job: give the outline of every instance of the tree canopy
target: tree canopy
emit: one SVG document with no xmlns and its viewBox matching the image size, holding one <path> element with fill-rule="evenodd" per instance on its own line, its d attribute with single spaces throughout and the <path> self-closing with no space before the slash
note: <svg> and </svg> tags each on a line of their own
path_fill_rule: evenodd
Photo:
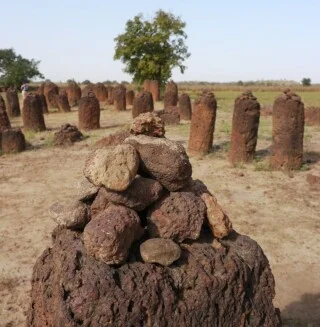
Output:
<svg viewBox="0 0 320 327">
<path fill-rule="evenodd" d="M 311 79 L 309 78 L 303 78 L 301 82 L 303 86 L 310 86 L 311 84 Z"/>
<path fill-rule="evenodd" d="M 125 65 L 124 71 L 133 76 L 133 83 L 142 84 L 144 80 L 149 79 L 158 80 L 161 86 L 171 77 L 173 68 L 178 67 L 183 74 L 186 68 L 184 62 L 190 55 L 184 41 L 188 37 L 184 31 L 186 23 L 181 20 L 180 17 L 176 17 L 172 14 L 159 10 L 151 21 L 145 20 L 142 14 L 135 16 L 132 20 L 128 20 L 126 24 L 125 33 L 118 35 L 115 39 L 116 45 L 114 59 L 122 61 Z"/>
<path fill-rule="evenodd" d="M 7 87 L 14 87 L 18 89 L 23 84 L 30 81 L 31 78 L 38 77 L 43 78 L 43 75 L 39 72 L 38 67 L 40 62 L 33 59 L 30 60 L 22 57 L 21 55 L 17 55 L 13 49 L 0 49 L 0 85 Z"/>
</svg>

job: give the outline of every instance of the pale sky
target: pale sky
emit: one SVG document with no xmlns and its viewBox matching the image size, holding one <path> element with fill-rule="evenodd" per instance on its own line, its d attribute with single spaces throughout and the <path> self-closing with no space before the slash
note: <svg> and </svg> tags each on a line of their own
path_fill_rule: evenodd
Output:
<svg viewBox="0 0 320 327">
<path fill-rule="evenodd" d="M 283 79 L 300 81 L 304 77 L 310 77 L 313 83 L 320 83 L 320 0 L 231 0 L 227 1 L 191 0 L 134 0 L 111 1 L 105 0 L 63 0 L 48 1 L 31 0 L 25 1 L 9 0 L 0 0 L 0 32 L 0 48 L 13 48 L 24 57 L 41 60 L 40 71 L 49 79 L 56 81 L 64 81 L 71 78 L 81 81 L 88 79 L 94 82 L 106 80 L 131 81 L 131 77 L 123 72 L 124 65 L 119 61 L 113 61 L 114 49 L 114 38 L 124 31 L 126 21 L 143 12 L 146 18 L 151 18 L 158 9 L 163 9 L 181 17 L 187 23 L 186 32 L 188 37 L 186 43 L 192 56 L 185 62 L 188 68 L 184 74 L 174 70 L 173 79 L 177 81 L 188 80 L 211 81 L 224 82 L 228 81 L 268 79 Z"/>
</svg>

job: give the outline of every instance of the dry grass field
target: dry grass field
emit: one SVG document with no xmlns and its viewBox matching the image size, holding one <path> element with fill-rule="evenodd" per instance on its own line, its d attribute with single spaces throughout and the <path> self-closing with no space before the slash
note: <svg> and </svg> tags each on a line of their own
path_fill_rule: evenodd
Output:
<svg viewBox="0 0 320 327">
<path fill-rule="evenodd" d="M 276 297 L 274 302 L 281 310 L 285 326 L 320 326 L 320 186 L 309 186 L 305 177 L 310 173 L 320 176 L 320 127 L 305 127 L 305 163 L 300 171 L 291 172 L 271 171 L 268 166 L 268 149 L 271 144 L 271 117 L 261 117 L 256 161 L 250 164 L 233 167 L 228 162 L 228 152 L 230 141 L 233 101 L 240 92 L 223 90 L 215 92 L 219 105 L 212 153 L 200 158 L 192 158 L 193 177 L 203 180 L 216 197 L 231 219 L 236 230 L 253 238 L 260 244 L 268 258 L 276 280 Z M 69 148 L 53 148 L 53 133 L 64 123 L 77 124 L 77 108 L 72 108 L 72 113 L 62 113 L 52 112 L 44 117 L 49 130 L 39 133 L 25 133 L 26 138 L 30 145 L 25 153 L 0 156 L 0 326 L 24 326 L 26 313 L 29 303 L 30 280 L 33 266 L 37 258 L 50 243 L 51 232 L 55 225 L 48 216 L 47 210 L 52 203 L 71 199 L 77 180 L 81 177 L 85 159 L 97 140 L 102 137 L 129 125 L 132 119 L 130 108 L 125 112 L 115 112 L 112 107 L 103 105 L 101 113 L 101 129 L 83 133 L 89 137 Z M 179 125 L 167 127 L 166 137 L 179 141 L 187 147 L 190 123 L 183 122 Z M 274 99 L 280 92 L 276 91 L 258 92 L 254 92 L 262 106 L 271 106 Z M 306 106 L 320 106 L 320 92 L 300 92 Z M 16 118 L 12 120 L 12 126 L 22 126 L 21 118 Z M 192 97 L 195 97 L 196 90 L 192 90 Z M 157 107 L 161 108 L 162 104 L 157 102 Z"/>
</svg>

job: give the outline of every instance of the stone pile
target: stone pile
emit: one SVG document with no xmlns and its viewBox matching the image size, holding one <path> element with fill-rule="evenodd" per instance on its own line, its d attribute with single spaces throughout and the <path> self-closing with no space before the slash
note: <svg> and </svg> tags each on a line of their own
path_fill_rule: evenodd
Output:
<svg viewBox="0 0 320 327">
<path fill-rule="evenodd" d="M 28 314 L 28 326 L 210 326 L 235 326 L 239 324 L 257 326 L 281 326 L 280 317 L 272 302 L 274 295 L 274 280 L 267 259 L 256 242 L 233 231 L 231 223 L 214 196 L 200 180 L 191 180 L 192 168 L 185 150 L 181 144 L 165 138 L 163 125 L 153 113 L 138 118 L 131 127 L 131 134 L 121 145 L 100 149 L 91 153 L 86 161 L 84 170 L 85 180 L 80 180 L 77 193 L 69 204 L 54 204 L 50 209 L 51 216 L 59 225 L 53 233 L 53 247 L 46 249 L 35 265 L 32 279 L 31 304 Z"/>
<path fill-rule="evenodd" d="M 54 145 L 57 146 L 69 146 L 76 142 L 83 140 L 83 134 L 79 131 L 77 127 L 69 124 L 65 124 L 60 127 L 60 128 L 54 135 Z"/>
</svg>

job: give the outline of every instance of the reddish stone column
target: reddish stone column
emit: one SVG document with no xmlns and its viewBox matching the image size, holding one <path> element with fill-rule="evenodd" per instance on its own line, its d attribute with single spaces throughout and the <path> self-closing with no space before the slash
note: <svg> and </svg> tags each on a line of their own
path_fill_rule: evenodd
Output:
<svg viewBox="0 0 320 327">
<path fill-rule="evenodd" d="M 68 97 L 68 101 L 71 107 L 77 106 L 79 103 L 82 93 L 80 86 L 75 82 L 70 82 L 66 88 L 66 90 Z"/>
<path fill-rule="evenodd" d="M 142 113 L 148 112 L 152 112 L 154 109 L 154 105 L 152 96 L 151 92 L 145 91 L 143 91 L 139 93 L 137 97 L 134 98 L 132 110 L 132 117 L 134 118 L 138 116 Z"/>
<path fill-rule="evenodd" d="M 176 84 L 172 81 L 171 81 L 169 82 L 168 82 L 165 89 L 164 98 L 164 109 L 168 108 L 166 107 L 177 106 L 178 100 L 178 88 Z"/>
<path fill-rule="evenodd" d="M 133 90 L 128 90 L 126 93 L 126 105 L 127 105 L 131 106 L 133 103 L 133 99 L 134 101 L 135 94 Z"/>
<path fill-rule="evenodd" d="M 246 91 L 235 100 L 233 116 L 232 127 L 231 146 L 229 154 L 229 158 L 232 163 L 243 162 L 247 162 L 252 160 L 254 156 L 257 142 L 260 116 L 260 104 L 250 91 Z"/>
<path fill-rule="evenodd" d="M 5 102 L 1 95 L 0 96 L 0 132 L 6 129 L 12 128 L 7 114 Z"/>
<path fill-rule="evenodd" d="M 100 105 L 98 100 L 94 94 L 93 93 L 89 93 L 89 95 L 81 98 L 80 101 L 78 113 L 78 125 L 79 129 L 89 130 L 94 129 L 99 129 L 100 127 Z"/>
<path fill-rule="evenodd" d="M 7 112 L 9 117 L 17 117 L 21 115 L 19 100 L 17 91 L 15 89 L 11 88 L 9 88 L 6 93 L 7 105 Z"/>
<path fill-rule="evenodd" d="M 271 150 L 271 158 L 270 163 L 272 168 L 277 169 L 283 168 L 284 169 L 299 169 L 303 162 L 303 148 L 304 126 L 304 105 L 299 96 L 289 90 L 285 90 L 279 97 L 275 99 L 273 109 L 273 135 L 272 133 L 273 142 Z"/>
<path fill-rule="evenodd" d="M 192 116 L 188 148 L 189 155 L 196 155 L 208 153 L 211 149 L 213 144 L 213 132 L 214 134 L 216 116 L 217 102 L 213 93 L 209 92 L 201 94 L 200 98 L 195 101 L 194 106 L 194 110 Z"/>
<path fill-rule="evenodd" d="M 185 120 L 191 120 L 192 113 L 192 109 L 191 102 L 189 95 L 185 93 L 183 93 L 179 98 L 179 109 L 180 119 Z"/>
<path fill-rule="evenodd" d="M 41 101 L 39 95 L 35 93 L 29 93 L 25 99 L 23 105 L 23 110 L 22 115 L 23 125 L 25 129 L 33 130 L 33 131 L 37 132 L 46 130 L 46 128 L 43 114 Z"/>
<path fill-rule="evenodd" d="M 125 111 L 126 109 L 126 87 L 121 84 L 120 84 L 116 86 L 113 91 L 114 103 L 114 107 L 116 111 Z"/>
</svg>

